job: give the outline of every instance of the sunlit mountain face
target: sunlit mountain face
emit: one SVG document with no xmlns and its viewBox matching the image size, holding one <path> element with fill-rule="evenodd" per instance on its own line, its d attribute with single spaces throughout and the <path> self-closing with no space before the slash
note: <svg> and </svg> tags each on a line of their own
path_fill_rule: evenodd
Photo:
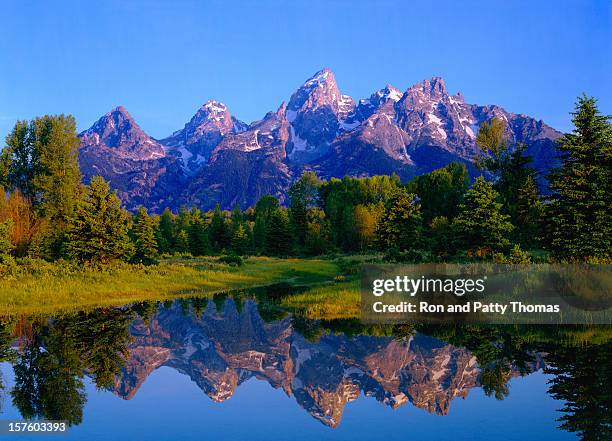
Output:
<svg viewBox="0 0 612 441">
<path fill-rule="evenodd" d="M 323 427 L 333 439 L 346 439 L 347 431 L 354 431 L 355 415 L 362 411 L 359 404 L 375 403 L 386 410 L 373 424 L 394 440 L 394 427 L 408 422 L 400 417 L 411 408 L 438 421 L 472 421 L 465 413 L 465 405 L 504 413 L 507 420 L 519 414 L 520 400 L 534 401 L 534 410 L 550 409 L 542 421 L 533 423 L 529 433 L 542 433 L 542 439 L 606 439 L 588 437 L 605 435 L 610 426 L 610 399 L 606 381 L 612 380 L 610 364 L 612 347 L 609 343 L 593 344 L 562 343 L 586 332 L 582 329 L 558 331 L 550 327 L 517 330 L 497 327 L 475 327 L 363 326 L 356 320 L 321 321 L 290 314 L 279 309 L 277 287 L 273 296 L 244 292 L 160 303 L 152 302 L 49 317 L 4 318 L 0 329 L 5 412 L 16 418 L 42 418 L 68 421 L 78 434 L 99 430 L 96 412 L 136 412 L 132 419 L 149 418 L 158 407 L 189 412 L 212 405 L 217 419 L 236 406 L 240 414 L 256 411 L 241 392 L 252 393 L 253 383 L 269 385 L 266 390 L 257 392 L 255 399 L 266 403 L 273 390 L 277 400 L 283 400 L 283 412 L 298 410 L 316 426 L 291 416 L 305 426 L 294 435 L 313 436 Z M 253 426 L 253 433 L 279 420 L 273 412 Z M 184 389 L 172 389 L 173 378 L 170 372 L 188 380 Z M 521 388 L 521 383 L 532 377 L 542 390 Z M 518 427 L 507 427 L 508 439 L 521 439 Z M 457 439 L 470 439 L 468 429 Z M 412 430 L 426 430 L 415 423 Z"/>
<path fill-rule="evenodd" d="M 207 100 L 183 127 L 160 140 L 154 139 L 145 133 L 124 107 L 119 106 L 102 117 L 80 136 L 79 162 L 86 181 L 96 175 L 103 175 L 119 193 L 129 210 L 142 205 L 154 211 L 185 206 L 209 209 L 218 204 L 225 209 L 253 206 L 263 195 L 274 195 L 284 202 L 290 184 L 305 171 L 314 171 L 322 178 L 353 176 L 358 177 L 396 174 L 404 181 L 456 161 L 465 163 L 473 176 L 480 174 L 472 163 L 479 150 L 475 142 L 480 125 L 497 117 L 506 124 L 505 137 L 512 148 L 524 143 L 526 154 L 533 158 L 533 166 L 539 173 L 540 186 L 544 189 L 544 177 L 557 163 L 555 143 L 561 134 L 543 122 L 524 114 L 512 113 L 496 105 L 480 105 L 467 102 L 461 93 L 450 94 L 443 79 L 439 77 L 424 80 L 402 91 L 389 84 L 360 99 L 343 94 L 334 73 L 326 67 L 310 77 L 274 110 L 267 111 L 260 120 L 246 123 L 236 118 L 223 102 Z"/>
</svg>

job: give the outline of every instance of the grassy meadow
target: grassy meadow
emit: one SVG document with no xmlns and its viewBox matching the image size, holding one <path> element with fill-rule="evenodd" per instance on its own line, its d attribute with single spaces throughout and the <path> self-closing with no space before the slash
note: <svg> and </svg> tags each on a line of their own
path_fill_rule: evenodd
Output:
<svg viewBox="0 0 612 441">
<path fill-rule="evenodd" d="M 249 257 L 240 267 L 220 263 L 217 258 L 174 258 L 162 260 L 159 265 L 147 266 L 121 264 L 105 267 L 82 267 L 66 262 L 46 263 L 39 260 L 20 264 L 18 272 L 0 277 L 0 315 L 82 309 L 90 307 L 120 305 L 143 300 L 161 300 L 233 290 L 284 282 L 294 285 L 315 285 L 333 281 L 341 271 L 333 260 L 315 259 L 280 259 L 264 257 Z M 310 294 L 303 294 L 291 302 L 293 307 L 299 306 L 299 302 L 308 302 L 307 295 L 317 299 L 329 288 L 313 289 Z M 329 298 L 330 307 L 344 291 L 339 286 L 353 287 L 347 282 L 330 286 L 335 296 Z M 358 308 L 358 291 L 354 290 L 356 298 Z"/>
</svg>

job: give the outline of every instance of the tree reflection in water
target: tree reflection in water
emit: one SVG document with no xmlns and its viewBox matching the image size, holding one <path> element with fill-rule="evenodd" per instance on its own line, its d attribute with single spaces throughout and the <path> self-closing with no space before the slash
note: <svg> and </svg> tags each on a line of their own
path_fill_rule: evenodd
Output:
<svg viewBox="0 0 612 441">
<path fill-rule="evenodd" d="M 470 326 L 364 326 L 356 320 L 310 320 L 293 311 L 291 315 L 279 306 L 280 293 L 277 287 L 269 297 L 264 290 L 220 294 L 210 298 L 192 298 L 163 303 L 145 302 L 122 308 L 107 308 L 44 319 L 36 318 L 0 321 L 0 361 L 11 361 L 15 375 L 15 386 L 10 392 L 13 404 L 25 419 L 65 420 L 74 425 L 82 422 L 85 401 L 84 375 L 90 377 L 98 389 L 110 390 L 127 399 L 131 398 L 148 375 L 159 366 L 166 365 L 187 373 L 213 400 L 220 401 L 230 398 L 235 387 L 255 375 L 293 395 L 300 406 L 329 427 L 337 427 L 345 404 L 363 392 L 392 407 L 408 402 L 432 412 L 445 414 L 453 397 L 466 395 L 470 388 L 481 387 L 487 396 L 503 399 L 510 393 L 509 379 L 541 369 L 553 376 L 549 383 L 549 394 L 562 403 L 561 429 L 577 433 L 584 440 L 612 440 L 611 415 L 612 345 L 606 336 L 609 328 L 590 328 Z M 571 338 L 587 331 L 591 335 L 600 331 L 605 338 L 596 344 Z M 18 349 L 11 348 L 14 341 L 18 341 Z M 0 376 L 0 389 L 5 389 Z"/>
</svg>

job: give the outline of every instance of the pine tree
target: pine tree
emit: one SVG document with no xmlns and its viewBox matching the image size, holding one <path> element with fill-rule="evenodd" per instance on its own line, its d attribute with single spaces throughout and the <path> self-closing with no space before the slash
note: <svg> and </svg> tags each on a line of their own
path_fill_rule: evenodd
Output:
<svg viewBox="0 0 612 441">
<path fill-rule="evenodd" d="M 557 147 L 561 152 L 561 166 L 549 175 L 549 187 L 552 192 L 548 206 L 548 215 L 550 222 L 550 247 L 556 257 L 582 260 L 591 257 L 611 258 L 612 245 L 612 117 L 603 115 L 599 112 L 595 99 L 583 96 L 578 99 L 573 116 L 574 131 L 563 136 Z"/>
<path fill-rule="evenodd" d="M 190 251 L 189 242 L 189 236 L 188 232 L 184 230 L 180 230 L 176 236 L 175 250 L 180 253 L 186 253 Z"/>
<path fill-rule="evenodd" d="M 175 244 L 174 218 L 171 211 L 167 208 L 166 208 L 160 217 L 160 219 L 156 237 L 158 249 L 160 253 L 168 253 L 174 250 Z"/>
<path fill-rule="evenodd" d="M 542 219 L 544 211 L 544 207 L 538 195 L 538 189 L 535 180 L 530 175 L 523 185 L 518 191 L 518 195 L 516 205 L 516 218 L 515 222 L 517 239 L 524 247 L 530 248 L 534 248 L 539 246 L 542 234 Z"/>
<path fill-rule="evenodd" d="M 526 186 L 529 179 L 535 184 L 536 170 L 530 166 L 532 162 L 532 157 L 525 154 L 526 145 L 520 143 L 514 151 L 503 158 L 499 166 L 499 178 L 494 185 L 494 189 L 501 195 L 502 208 L 503 212 L 510 215 L 511 222 L 516 225 L 517 219 L 518 200 L 520 189 Z M 531 187 L 530 190 L 535 189 L 537 198 L 537 186 Z"/>
<path fill-rule="evenodd" d="M 420 248 L 421 244 L 421 232 L 422 220 L 420 206 L 415 195 L 407 193 L 405 190 L 399 190 L 389 201 L 384 214 L 379 222 L 376 235 L 379 248 L 385 251 L 395 249 L 399 251 L 403 251 Z"/>
<path fill-rule="evenodd" d="M 484 253 L 489 254 L 495 251 L 501 251 L 509 246 L 508 236 L 513 228 L 508 216 L 501 212 L 502 205 L 497 201 L 499 195 L 494 189 L 492 183 L 486 182 L 482 176 L 477 178 L 472 186 L 465 196 L 458 215 L 453 222 L 453 228 L 458 241 L 458 245 L 470 253 Z"/>
<path fill-rule="evenodd" d="M 157 256 L 157 251 L 156 230 L 153 220 L 148 214 L 147 209 L 141 206 L 138 210 L 133 223 L 133 235 L 135 243 L 135 252 L 132 260 L 138 263 L 149 264 L 155 263 L 155 259 Z"/>
<path fill-rule="evenodd" d="M 291 236 L 289 226 L 289 222 L 286 210 L 278 207 L 273 213 L 272 211 L 266 230 L 266 253 L 269 255 L 282 257 L 290 255 L 291 251 Z"/>
<path fill-rule="evenodd" d="M 249 245 L 249 238 L 245 228 L 242 224 L 237 227 L 234 233 L 232 239 L 232 249 L 234 253 L 239 255 L 243 255 L 247 254 L 248 249 Z"/>
<path fill-rule="evenodd" d="M 245 220 L 245 216 L 241 210 L 240 205 L 236 205 L 232 210 L 230 217 L 231 222 L 233 230 L 234 232 Z"/>
<path fill-rule="evenodd" d="M 193 256 L 200 256 L 210 254 L 210 249 L 209 236 L 202 214 L 199 210 L 194 209 L 191 213 L 191 219 L 189 224 L 188 237 L 189 250 Z"/>
<path fill-rule="evenodd" d="M 219 253 L 229 247 L 231 239 L 229 227 L 226 222 L 225 217 L 218 204 L 217 204 L 213 213 L 208 230 L 210 244 L 214 252 Z"/>
<path fill-rule="evenodd" d="M 308 225 L 308 211 L 316 206 L 318 198 L 318 191 L 322 183 L 314 172 L 305 172 L 297 181 L 292 184 L 289 190 L 289 198 L 290 202 L 289 215 L 291 228 L 295 242 L 299 247 L 303 247 L 305 244 Z"/>
<path fill-rule="evenodd" d="M 124 259 L 129 257 L 134 250 L 128 235 L 130 216 L 128 212 L 121 207 L 121 202 L 115 192 L 111 193 L 108 183 L 101 177 L 95 175 L 86 189 L 84 196 L 78 203 L 68 225 L 68 252 L 71 257 L 82 262 L 86 261 L 104 263 L 117 259 Z"/>
<path fill-rule="evenodd" d="M 253 237 L 255 249 L 258 252 L 264 252 L 266 247 L 266 232 L 272 215 L 280 206 L 278 199 L 272 196 L 266 195 L 261 198 L 257 203 L 255 209 L 255 224 L 253 228 Z"/>
</svg>

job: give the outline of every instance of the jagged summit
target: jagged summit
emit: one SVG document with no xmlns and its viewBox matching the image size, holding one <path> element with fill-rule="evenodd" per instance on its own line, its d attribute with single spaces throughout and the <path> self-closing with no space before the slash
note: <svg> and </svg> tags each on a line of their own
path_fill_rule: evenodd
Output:
<svg viewBox="0 0 612 441">
<path fill-rule="evenodd" d="M 90 146 L 96 146 L 108 148 L 112 148 L 118 155 L 127 158 L 139 160 L 149 160 L 163 157 L 165 155 L 163 147 L 151 137 L 146 134 L 134 120 L 125 107 L 118 106 L 106 114 L 93 124 L 91 128 L 81 133 L 82 144 Z"/>
<path fill-rule="evenodd" d="M 183 129 L 176 131 L 170 136 L 161 140 L 168 154 L 178 158 L 185 172 L 191 175 L 197 172 L 201 166 L 208 160 L 212 151 L 226 135 L 246 131 L 247 125 L 233 117 L 225 104 L 211 98 L 201 106 Z"/>
<path fill-rule="evenodd" d="M 427 79 L 410 87 L 407 91 L 407 93 L 412 93 L 419 92 L 427 96 L 434 98 L 438 98 L 443 96 L 447 94 L 447 92 L 444 80 L 440 77 L 435 76 L 428 80 Z"/>
<path fill-rule="evenodd" d="M 322 178 L 396 173 L 405 180 L 455 161 L 465 162 L 473 173 L 472 160 L 478 151 L 475 141 L 480 124 L 495 117 L 507 122 L 507 135 L 511 144 L 526 143 L 527 153 L 534 157 L 534 166 L 544 176 L 555 163 L 554 141 L 561 135 L 549 126 L 526 115 L 511 113 L 496 105 L 479 105 L 467 103 L 459 91 L 451 96 L 442 77 L 435 76 L 414 84 L 403 92 L 390 84 L 357 101 L 341 92 L 333 72 L 328 68 L 323 68 L 304 81 L 287 100 L 260 120 L 246 124 L 233 117 L 225 103 L 212 98 L 200 106 L 183 128 L 158 141 L 146 135 L 123 106 L 119 106 L 106 114 L 81 135 L 81 156 L 86 164 L 85 175 L 102 174 L 116 186 L 123 182 L 121 191 L 131 206 L 136 199 L 151 208 L 159 206 L 162 200 L 171 201 L 171 208 L 187 205 L 207 209 L 219 203 L 226 209 L 238 203 L 243 207 L 251 206 L 264 194 L 276 195 L 283 202 L 289 184 L 305 170 L 315 170 Z M 152 191 L 150 176 L 164 177 L 164 186 L 155 182 L 156 190 Z"/>
</svg>

